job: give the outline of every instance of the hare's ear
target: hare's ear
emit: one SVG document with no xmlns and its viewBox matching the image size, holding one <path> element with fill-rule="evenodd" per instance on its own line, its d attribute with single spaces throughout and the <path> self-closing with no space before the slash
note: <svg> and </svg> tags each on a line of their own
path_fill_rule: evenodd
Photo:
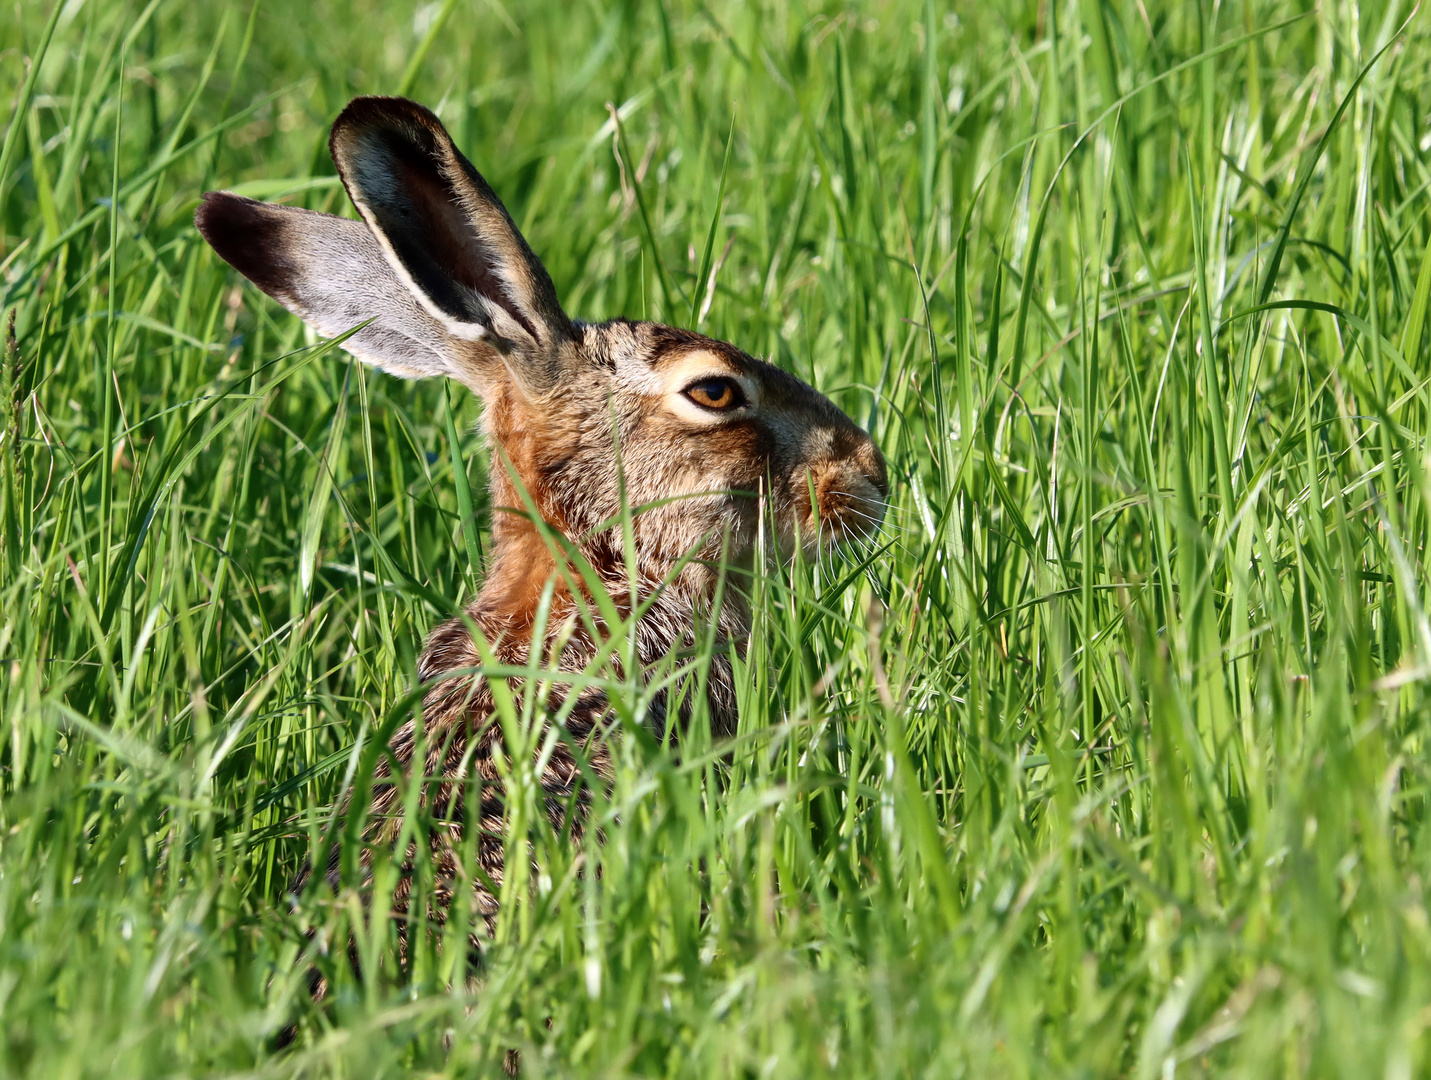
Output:
<svg viewBox="0 0 1431 1080">
<path fill-rule="evenodd" d="M 344 342 L 344 348 L 368 363 L 405 377 L 444 375 L 460 379 L 479 389 L 469 343 L 454 338 L 441 322 L 424 309 L 390 267 L 382 249 L 363 223 L 290 207 L 262 203 L 227 192 L 207 192 L 194 217 L 200 233 L 224 260 L 325 336 L 334 336 L 368 323 Z"/>
<path fill-rule="evenodd" d="M 560 306 L 550 277 L 517 229 L 495 193 L 455 146 L 437 116 L 422 106 L 402 98 L 360 97 L 351 101 L 334 124 L 329 147 L 347 190 L 398 274 L 407 280 L 422 305 L 454 335 L 492 348 L 525 381 L 548 383 L 559 377 L 565 344 L 574 338 L 574 328 Z"/>
</svg>

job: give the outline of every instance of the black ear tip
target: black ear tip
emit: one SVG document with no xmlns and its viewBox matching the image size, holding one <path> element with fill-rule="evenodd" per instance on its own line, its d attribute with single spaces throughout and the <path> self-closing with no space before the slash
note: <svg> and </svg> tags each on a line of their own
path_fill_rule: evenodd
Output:
<svg viewBox="0 0 1431 1080">
<path fill-rule="evenodd" d="M 209 228 L 212 222 L 212 216 L 215 212 L 211 204 L 220 193 L 216 192 L 204 192 L 194 214 L 194 223 L 199 232 L 207 241 Z"/>
<path fill-rule="evenodd" d="M 232 262 L 229 253 L 262 230 L 266 217 L 262 203 L 230 192 L 205 192 L 195 212 L 195 225 L 205 240 L 228 261 Z"/>
<path fill-rule="evenodd" d="M 429 108 L 407 98 L 384 96 L 360 96 L 351 100 L 335 120 L 332 130 L 332 139 L 337 140 L 350 130 L 379 129 L 412 131 L 414 127 L 436 134 L 446 132 L 439 118 Z"/>
<path fill-rule="evenodd" d="M 289 261 L 283 238 L 283 211 L 260 202 L 229 192 L 207 192 L 195 212 L 195 224 L 200 234 L 219 256 L 270 295 L 282 297 L 289 268 Z"/>
<path fill-rule="evenodd" d="M 352 99 L 333 122 L 333 131 L 327 143 L 335 161 L 341 163 L 343 150 L 353 148 L 353 140 L 379 133 L 395 136 L 404 143 L 413 143 L 431 150 L 435 143 L 450 142 L 446 128 L 431 109 L 406 98 L 369 96 Z"/>
<path fill-rule="evenodd" d="M 205 240 L 214 246 L 216 237 L 222 237 L 229 223 L 237 216 L 242 216 L 245 209 L 243 205 L 254 201 L 230 192 L 210 191 L 203 194 L 194 216 L 196 227 Z"/>
</svg>

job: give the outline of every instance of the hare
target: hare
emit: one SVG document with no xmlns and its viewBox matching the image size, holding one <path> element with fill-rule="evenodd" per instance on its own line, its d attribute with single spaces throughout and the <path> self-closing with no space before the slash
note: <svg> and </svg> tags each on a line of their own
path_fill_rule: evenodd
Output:
<svg viewBox="0 0 1431 1080">
<path fill-rule="evenodd" d="M 525 665 L 530 655 L 563 671 L 582 672 L 602 648 L 604 624 L 591 594 L 598 581 L 624 619 L 633 611 L 632 564 L 637 568 L 637 660 L 647 666 L 693 640 L 697 623 L 712 620 L 725 648 L 740 648 L 750 617 L 738 594 L 720 599 L 721 566 L 752 566 L 763 514 L 781 544 L 807 547 L 869 533 L 881 521 L 887 489 L 885 461 L 871 439 L 828 399 L 796 378 L 721 341 L 649 321 L 576 321 L 563 311 L 550 277 L 489 185 L 460 152 L 432 111 L 402 98 L 361 97 L 350 102 L 333 125 L 329 150 L 362 221 L 258 202 L 225 191 L 206 194 L 195 215 L 199 232 L 226 262 L 325 336 L 357 329 L 342 346 L 362 361 L 399 376 L 454 378 L 484 399 L 483 430 L 493 450 L 491 548 L 484 584 L 464 613 L 431 631 L 417 665 L 424 690 L 419 721 L 406 723 L 391 741 L 392 759 L 411 773 L 415 746 L 427 747 L 424 776 L 442 778 L 425 806 L 442 825 L 429 840 L 438 873 L 433 917 L 441 919 L 461 881 L 502 882 L 503 793 L 495 761 L 504 746 L 489 686 L 468 673 L 483 662 L 474 626 L 499 664 Z M 599 779 L 609 775 L 608 704 L 599 689 L 584 689 L 548 703 L 567 731 L 540 775 L 549 816 L 579 830 L 582 760 Z M 398 842 L 401 789 L 380 765 L 366 839 L 370 847 Z M 481 780 L 477 876 L 458 865 L 463 776 Z M 714 734 L 734 732 L 735 705 L 730 662 L 718 655 L 705 682 Z M 489 887 L 477 886 L 474 908 L 492 926 L 498 904 Z M 627 557 L 622 502 L 633 509 L 634 560 Z M 394 910 L 408 910 L 410 878 L 399 884 Z M 650 721 L 662 729 L 673 720 L 658 701 Z"/>
</svg>

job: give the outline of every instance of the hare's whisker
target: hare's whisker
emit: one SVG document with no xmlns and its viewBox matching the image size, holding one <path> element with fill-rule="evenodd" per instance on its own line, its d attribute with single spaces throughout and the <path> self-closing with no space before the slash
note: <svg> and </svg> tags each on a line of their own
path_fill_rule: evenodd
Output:
<svg viewBox="0 0 1431 1080">
<path fill-rule="evenodd" d="M 857 514 L 872 520 L 880 520 L 891 516 L 908 519 L 914 516 L 910 509 L 886 503 L 883 506 L 879 515 L 874 515 L 870 511 L 862 509 L 857 505 L 852 504 L 842 507 L 841 514 Z M 828 494 L 854 499 L 858 497 L 850 493 L 839 491 L 833 491 Z"/>
</svg>

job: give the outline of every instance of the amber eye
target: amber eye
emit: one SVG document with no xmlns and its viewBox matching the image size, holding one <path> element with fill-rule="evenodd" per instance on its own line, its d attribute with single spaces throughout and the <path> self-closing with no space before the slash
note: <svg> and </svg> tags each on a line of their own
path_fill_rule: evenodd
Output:
<svg viewBox="0 0 1431 1080">
<path fill-rule="evenodd" d="M 724 411 L 732 410 L 744 404 L 746 399 L 739 385 L 734 379 L 722 377 L 709 377 L 701 380 L 687 387 L 684 391 L 685 395 L 696 404 L 709 409 Z"/>
</svg>

